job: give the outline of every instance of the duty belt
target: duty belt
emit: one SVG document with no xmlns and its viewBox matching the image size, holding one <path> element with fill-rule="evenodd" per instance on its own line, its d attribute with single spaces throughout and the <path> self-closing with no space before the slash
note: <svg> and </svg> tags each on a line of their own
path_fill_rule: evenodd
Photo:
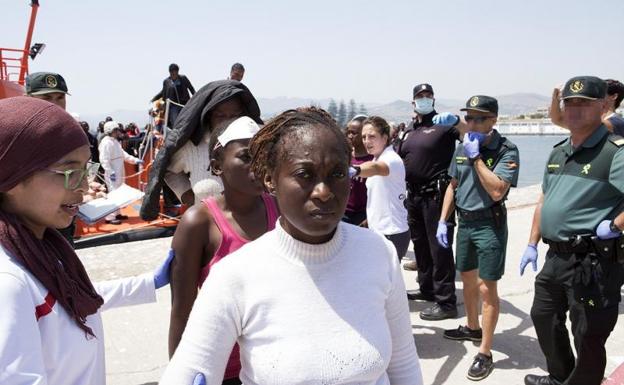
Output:
<svg viewBox="0 0 624 385">
<path fill-rule="evenodd" d="M 465 221 L 474 221 L 486 219 L 492 219 L 504 215 L 505 203 L 498 203 L 493 206 L 480 210 L 470 211 L 459 208 L 456 209 L 457 213 L 460 218 Z"/>
<path fill-rule="evenodd" d="M 591 234 L 582 234 L 573 236 L 567 241 L 555 241 L 547 239 L 542 240 L 548 245 L 552 251 L 556 253 L 569 254 L 578 254 L 595 253 L 599 256 L 607 258 L 613 258 L 615 255 L 619 261 L 624 262 L 624 237 L 602 240 L 596 236 Z"/>
<path fill-rule="evenodd" d="M 443 185 L 445 190 L 451 179 L 447 174 L 445 174 L 424 183 L 407 183 L 407 188 L 409 193 L 416 195 L 439 194 L 438 193 L 442 195 L 445 192 L 441 190 Z"/>
</svg>

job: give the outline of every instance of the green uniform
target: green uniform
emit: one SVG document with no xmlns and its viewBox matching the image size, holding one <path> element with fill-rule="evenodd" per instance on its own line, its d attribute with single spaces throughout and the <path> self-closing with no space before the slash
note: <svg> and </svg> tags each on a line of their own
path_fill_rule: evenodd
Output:
<svg viewBox="0 0 624 385">
<path fill-rule="evenodd" d="M 507 228 L 505 210 L 500 207 L 498 213 L 502 217 L 495 221 L 493 207 L 499 206 L 499 202 L 493 201 L 482 185 L 476 172 L 464 152 L 463 145 L 458 145 L 449 170 L 449 175 L 457 180 L 458 184 L 455 193 L 455 202 L 459 215 L 456 250 L 456 265 L 458 270 L 463 272 L 479 269 L 479 278 L 487 280 L 496 281 L 502 277 L 504 270 L 507 239 Z M 480 149 L 481 158 L 493 173 L 512 186 L 516 187 L 519 170 L 519 153 L 517 147 L 511 142 L 494 130 L 489 144 Z M 471 218 L 465 214 L 478 214 L 476 218 Z"/>
<path fill-rule="evenodd" d="M 542 184 L 544 199 L 541 215 L 540 229 L 542 237 L 554 241 L 567 241 L 572 235 L 594 233 L 599 223 L 605 219 L 612 219 L 621 211 L 624 204 L 624 139 L 616 136 L 609 137 L 609 132 L 603 124 L 579 148 L 573 148 L 569 138 L 555 146 L 548 160 Z"/>
<path fill-rule="evenodd" d="M 477 174 L 464 153 L 463 147 L 460 143 L 457 147 L 449 169 L 449 175 L 457 180 L 458 184 L 455 195 L 455 203 L 458 208 L 469 211 L 476 211 L 491 207 L 496 203 L 491 198 L 481 184 Z M 481 148 L 481 158 L 490 169 L 500 178 L 504 181 L 510 183 L 512 187 L 516 187 L 519 173 L 519 153 L 517 147 L 511 142 L 502 136 L 495 130 L 493 130 L 491 140 L 489 144 Z"/>
</svg>

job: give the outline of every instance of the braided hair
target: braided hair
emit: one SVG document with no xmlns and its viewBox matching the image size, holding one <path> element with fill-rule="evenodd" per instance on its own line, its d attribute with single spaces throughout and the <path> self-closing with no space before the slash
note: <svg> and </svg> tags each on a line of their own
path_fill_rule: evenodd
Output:
<svg viewBox="0 0 624 385">
<path fill-rule="evenodd" d="M 308 130 L 323 127 L 321 128 L 329 130 L 336 135 L 336 140 L 344 150 L 344 153 L 350 163 L 351 155 L 351 150 L 346 138 L 331 115 L 321 108 L 313 107 L 300 107 L 300 108 L 288 110 L 270 120 L 252 139 L 249 146 L 252 159 L 251 168 L 258 180 L 263 181 L 266 175 L 275 170 L 279 154 L 285 154 L 279 150 L 284 141 L 283 139 L 292 133 L 298 134 L 302 134 Z"/>
</svg>

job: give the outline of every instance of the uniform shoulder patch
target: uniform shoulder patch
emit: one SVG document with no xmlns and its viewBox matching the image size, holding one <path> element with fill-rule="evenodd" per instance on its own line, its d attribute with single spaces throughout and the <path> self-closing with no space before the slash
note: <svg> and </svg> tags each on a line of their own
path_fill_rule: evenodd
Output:
<svg viewBox="0 0 624 385">
<path fill-rule="evenodd" d="M 615 146 L 620 147 L 624 146 L 624 137 L 618 135 L 612 134 L 613 135 L 609 135 L 609 141 L 615 145 Z"/>
<path fill-rule="evenodd" d="M 567 138 L 557 143 L 552 147 L 555 148 L 564 144 L 568 139 Z"/>
<path fill-rule="evenodd" d="M 503 140 L 502 145 L 506 147 L 508 149 L 516 149 L 517 147 L 514 143 L 507 139 L 508 138 L 503 137 Z"/>
</svg>

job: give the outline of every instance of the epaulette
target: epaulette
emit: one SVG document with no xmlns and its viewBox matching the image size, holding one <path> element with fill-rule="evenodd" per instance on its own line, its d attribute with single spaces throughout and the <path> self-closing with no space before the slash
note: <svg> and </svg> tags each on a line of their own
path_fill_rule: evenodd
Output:
<svg viewBox="0 0 624 385">
<path fill-rule="evenodd" d="M 609 141 L 619 148 L 620 147 L 624 146 L 624 137 L 621 136 L 616 134 L 612 134 L 610 135 L 609 136 Z"/>
<path fill-rule="evenodd" d="M 552 147 L 555 148 L 565 143 L 568 139 L 568 138 L 565 139 L 557 143 Z"/>
</svg>

